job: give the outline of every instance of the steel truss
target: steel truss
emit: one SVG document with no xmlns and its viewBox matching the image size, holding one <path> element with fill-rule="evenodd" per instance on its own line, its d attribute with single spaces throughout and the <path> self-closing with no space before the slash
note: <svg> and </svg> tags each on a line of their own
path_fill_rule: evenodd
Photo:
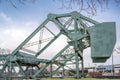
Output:
<svg viewBox="0 0 120 80">
<path fill-rule="evenodd" d="M 66 65 L 69 62 L 76 65 L 76 69 L 75 73 L 70 72 L 75 77 L 77 78 L 84 77 L 83 52 L 84 49 L 91 46 L 90 39 L 90 34 L 89 30 L 91 27 L 89 26 L 93 26 L 98 24 L 100 23 L 96 21 L 87 17 L 86 17 L 79 13 L 74 11 L 74 12 L 63 14 L 48 14 L 47 19 L 30 35 L 10 54 L 8 55 L 1 55 L 0 58 L 1 62 L 3 62 L 0 74 L 2 78 L 3 77 L 9 77 L 9 79 L 12 79 L 14 77 L 19 76 L 17 77 L 32 78 L 44 77 L 46 76 L 51 77 L 58 72 L 58 70 L 62 69 L 64 74 L 65 68 L 65 66 L 70 67 Z M 61 35 L 68 37 L 66 46 L 61 49 L 52 59 L 42 59 L 38 57 L 41 55 L 47 49 L 48 49 L 51 44 L 58 39 Z M 45 46 L 41 48 L 40 44 L 39 46 L 40 48 L 35 52 L 36 51 L 32 51 L 26 48 L 26 46 L 28 47 L 42 42 L 42 40 L 40 41 L 35 42 L 31 44 L 31 43 L 28 42 L 39 32 L 44 30 L 45 28 L 52 36 L 52 38 L 48 38 L 43 41 L 44 42 L 48 41 Z M 49 29 L 52 25 L 51 26 L 47 26 L 47 25 L 50 21 L 51 22 L 57 27 L 59 31 L 57 33 L 53 33 L 56 32 L 52 29 L 55 28 Z M 43 74 L 43 70 L 44 72 L 49 65 L 50 67 L 50 73 L 48 74 Z M 32 69 L 31 70 L 35 69 L 36 71 L 35 73 L 34 70 L 31 74 L 27 74 L 28 70 Z M 82 73 L 79 72 L 79 64 L 81 64 L 82 69 Z M 54 71 L 53 69 L 53 65 L 56 65 L 57 67 Z M 16 67 L 18 71 L 19 69 L 19 74 L 16 70 Z M 14 76 L 12 75 L 17 74 Z M 43 64 L 42 65 L 42 66 L 39 65 Z M 39 76 L 40 75 L 42 76 Z"/>
</svg>

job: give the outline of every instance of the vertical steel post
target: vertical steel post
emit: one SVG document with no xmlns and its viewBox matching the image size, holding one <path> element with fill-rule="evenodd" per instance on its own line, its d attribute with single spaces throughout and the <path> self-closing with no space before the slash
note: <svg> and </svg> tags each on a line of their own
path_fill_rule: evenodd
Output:
<svg viewBox="0 0 120 80">
<path fill-rule="evenodd" d="M 64 78 L 64 74 L 65 70 L 64 68 L 65 64 L 63 67 L 63 71 L 62 75 Z"/>
<path fill-rule="evenodd" d="M 112 66 L 113 78 L 114 76 L 114 63 L 113 56 L 113 52 L 112 55 Z"/>
<path fill-rule="evenodd" d="M 84 77 L 84 67 L 83 58 L 82 56 L 81 61 L 82 73 L 81 77 Z"/>
<path fill-rule="evenodd" d="M 79 52 L 75 51 L 75 55 L 76 65 L 76 78 L 79 78 L 79 62 L 78 57 L 78 53 Z"/>
<path fill-rule="evenodd" d="M 52 73 L 53 75 L 52 70 L 52 61 L 50 64 L 50 76 L 52 79 Z"/>
<path fill-rule="evenodd" d="M 10 58 L 9 69 L 9 73 L 8 71 L 9 75 L 9 80 L 12 80 L 12 68 L 11 57 Z"/>
<path fill-rule="evenodd" d="M 79 54 L 78 50 L 79 52 L 78 43 L 77 39 L 74 39 L 74 44 L 75 54 L 76 66 L 76 78 L 79 78 L 79 62 L 78 55 Z M 74 34 L 77 34 L 78 30 L 78 27 L 76 15 L 74 15 Z"/>
</svg>

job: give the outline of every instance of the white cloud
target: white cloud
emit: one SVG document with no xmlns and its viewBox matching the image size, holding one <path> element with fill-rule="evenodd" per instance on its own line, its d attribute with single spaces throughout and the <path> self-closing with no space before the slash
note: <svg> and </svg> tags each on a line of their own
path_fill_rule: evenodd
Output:
<svg viewBox="0 0 120 80">
<path fill-rule="evenodd" d="M 2 24 L 0 24 L 0 26 L 3 26 L 3 24 L 4 24 L 9 25 L 8 24 L 10 25 L 13 24 L 13 20 L 8 16 L 4 13 L 2 11 L 0 14 L 0 21 Z M 4 23 L 4 22 L 5 22 L 6 23 Z M 4 26 L 4 27 L 5 27 L 6 26 Z"/>
<path fill-rule="evenodd" d="M 12 19 L 6 15 L 6 14 L 2 12 L 1 14 L 0 12 L 0 16 L 4 21 L 8 22 L 12 22 Z"/>
<path fill-rule="evenodd" d="M 14 29 L 4 29 L 6 30 L 2 30 L 0 33 L 1 34 L 0 39 L 1 39 L 0 43 L 3 43 L 1 44 L 0 45 L 0 47 L 4 48 L 13 49 L 11 50 L 15 49 L 16 45 L 17 47 L 19 43 L 20 45 L 21 40 L 23 40 L 24 39 L 26 35 L 24 35 L 24 32 L 20 30 Z"/>
<path fill-rule="evenodd" d="M 23 37 L 24 35 L 23 31 L 15 29 L 7 29 L 6 31 L 5 29 L 3 33 L 6 35 L 8 35 L 14 39 L 12 40 L 16 40 L 20 38 L 18 37 Z"/>
<path fill-rule="evenodd" d="M 38 22 L 36 21 L 31 20 L 25 21 L 26 20 L 21 21 L 17 21 L 12 19 L 12 18 L 8 16 L 4 13 L 0 13 L 0 47 L 3 48 L 7 48 L 13 50 L 21 43 L 24 39 L 38 27 Z M 65 44 L 62 42 L 66 40 L 61 40 L 63 39 L 59 40 L 55 43 L 57 45 L 53 45 L 55 46 L 49 49 L 48 50 L 49 54 L 47 54 L 48 57 L 45 56 L 47 55 L 44 54 L 40 56 L 42 57 L 47 57 L 46 58 L 50 57 L 50 56 L 54 54 L 55 56 L 56 52 L 54 51 L 57 51 L 59 47 L 63 46 Z M 90 47 L 88 50 L 87 48 L 84 52 L 84 62 L 85 66 L 90 66 L 88 65 L 93 66 L 95 65 L 92 63 L 92 62 L 90 54 Z M 111 63 L 111 58 L 106 62 Z M 116 60 L 119 60 L 119 57 L 116 58 L 118 59 L 114 60 L 117 62 Z M 50 51 L 53 50 L 53 52 Z M 119 56 L 118 54 L 117 56 Z"/>
<path fill-rule="evenodd" d="M 21 22 L 14 20 L 10 17 L 6 15 L 6 14 L 2 12 L 1 14 L 0 12 L 0 22 L 3 24 L 0 24 L 0 35 L 1 33 L 0 38 L 0 47 L 3 48 L 7 48 L 13 50 L 28 36 L 36 27 L 38 25 L 37 21 L 21 21 Z"/>
</svg>

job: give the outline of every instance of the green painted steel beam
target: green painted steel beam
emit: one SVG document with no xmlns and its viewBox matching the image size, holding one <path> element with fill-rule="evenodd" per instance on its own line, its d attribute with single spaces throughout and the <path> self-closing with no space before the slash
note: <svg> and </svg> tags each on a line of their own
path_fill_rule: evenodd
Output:
<svg viewBox="0 0 120 80">
<path fill-rule="evenodd" d="M 25 52 L 23 52 L 19 51 L 17 55 L 15 56 L 26 57 L 36 58 L 36 57 L 32 55 Z"/>
<path fill-rule="evenodd" d="M 81 77 L 85 77 L 84 68 L 84 61 L 82 57 L 81 61 L 81 65 L 82 71 Z"/>
<path fill-rule="evenodd" d="M 57 55 L 52 58 L 51 61 L 53 61 L 63 53 L 70 45 L 69 44 L 67 45 L 58 53 L 57 54 Z"/>
<path fill-rule="evenodd" d="M 64 64 L 63 62 L 64 65 L 59 65 L 57 69 L 56 70 L 52 72 L 52 76 L 54 74 L 63 66 L 69 61 L 65 60 Z M 73 56 L 75 55 L 71 55 L 70 60 Z"/>
<path fill-rule="evenodd" d="M 23 75 L 26 76 L 25 72 L 21 66 L 23 65 L 18 64 L 15 60 L 15 63 L 19 68 Z"/>
<path fill-rule="evenodd" d="M 22 72 L 24 72 L 22 68 L 23 64 L 28 67 L 29 66 L 38 66 L 40 62 L 41 63 L 45 63 L 46 65 L 40 68 L 39 69 L 33 76 L 32 74 L 32 78 L 36 78 L 38 74 L 42 72 L 44 70 L 50 65 L 51 65 L 51 72 L 50 76 L 52 77 L 53 74 L 57 72 L 60 68 L 64 68 L 64 67 L 69 60 L 66 58 L 70 57 L 69 58 L 75 57 L 76 63 L 75 61 L 76 67 L 76 73 L 75 77 L 78 78 L 80 77 L 79 72 L 79 62 L 81 57 L 82 76 L 84 73 L 84 66 L 82 53 L 80 54 L 79 52 L 84 50 L 86 48 L 91 46 L 91 52 L 92 50 L 91 56 L 94 62 L 104 61 L 108 58 L 110 57 L 111 53 L 116 41 L 116 38 L 115 23 L 100 23 L 90 18 L 86 17 L 79 13 L 75 11 L 72 11 L 74 12 L 63 14 L 48 14 L 48 16 L 46 20 L 29 36 L 12 52 L 12 55 L 0 55 L 0 60 L 3 61 L 1 60 L 5 61 L 5 64 L 3 64 L 2 72 L 0 72 L 0 75 L 6 68 L 7 67 L 14 67 L 18 66 Z M 54 35 L 55 37 L 44 46 L 40 51 L 36 52 L 35 56 L 27 54 L 28 53 L 20 52 L 20 51 L 24 45 L 36 35 L 41 29 L 45 27 L 45 25 L 50 21 L 56 24 L 60 31 L 56 36 L 50 31 L 50 33 Z M 45 59 L 41 59 L 37 58 L 45 50 L 61 35 L 62 34 L 69 38 L 70 40 L 66 46 L 60 51 L 50 60 Z M 71 46 L 73 46 L 75 51 L 74 55 L 69 54 L 69 55 L 70 56 L 66 55 L 61 54 L 68 48 Z M 54 71 L 52 71 L 52 63 L 53 65 L 55 61 L 58 61 L 58 64 L 55 65 L 57 65 L 59 64 L 58 68 Z M 69 29 L 66 27 L 69 21 L 73 22 L 73 29 Z M 59 21 L 59 18 L 67 18 L 69 17 L 68 21 L 65 22 L 63 25 L 61 21 Z M 87 22 L 93 24 L 93 26 L 89 26 L 84 22 Z M 87 42 L 88 39 L 87 45 L 83 42 L 84 38 Z M 61 58 L 65 60 L 63 61 L 59 60 L 56 58 Z M 15 62 L 19 61 L 18 65 L 15 65 L 14 61 Z M 31 64 L 33 65 L 28 65 Z M 69 56 L 67 57 L 65 56 Z M 72 60 L 71 61 L 72 63 Z"/>
<path fill-rule="evenodd" d="M 52 79 L 53 74 L 52 67 L 52 61 L 50 64 L 50 76 Z"/>
<path fill-rule="evenodd" d="M 35 56 L 37 57 L 38 56 L 46 49 L 58 38 L 61 34 L 62 33 L 58 33 L 48 44 L 39 51 L 37 52 Z"/>
<path fill-rule="evenodd" d="M 63 34 L 64 34 L 69 38 L 68 34 L 70 34 L 70 32 L 66 29 L 64 25 L 62 25 L 59 21 L 54 19 L 53 22 L 59 27 Z"/>
<path fill-rule="evenodd" d="M 71 17 L 71 16 L 76 18 L 80 18 L 85 20 L 89 22 L 94 24 L 98 24 L 99 22 L 96 21 L 83 15 L 76 11 L 72 11 L 74 12 L 63 14 L 51 14 L 53 13 L 49 14 L 48 13 L 48 17 L 50 17 L 52 15 L 56 16 L 53 18 L 58 18 L 67 17 Z M 53 19 L 52 17 L 50 20 Z"/>
<path fill-rule="evenodd" d="M 5 64 L 4 64 L 2 69 L 0 73 L 1 74 L 2 74 L 9 63 L 9 62 L 10 61 L 6 60 Z"/>
<path fill-rule="evenodd" d="M 79 78 L 80 77 L 79 72 L 79 63 L 78 56 L 78 52 L 75 52 L 76 64 L 76 78 Z"/>
<path fill-rule="evenodd" d="M 50 65 L 48 64 L 45 65 L 45 66 L 41 68 L 33 75 L 32 74 L 32 78 L 36 78 L 36 76 L 46 68 Z"/>
<path fill-rule="evenodd" d="M 56 58 L 60 57 L 63 52 L 68 48 L 69 48 L 69 45 L 67 45 L 58 53 L 56 53 L 58 54 L 51 59 L 52 64 L 54 62 Z M 52 71 L 51 75 L 53 75 L 61 66 L 58 66 L 60 67 L 56 69 L 56 71 Z"/>
<path fill-rule="evenodd" d="M 97 24 L 100 23 L 90 18 L 86 17 L 81 14 L 80 13 L 80 17 L 78 17 L 89 22 L 95 24 Z"/>
<path fill-rule="evenodd" d="M 72 16 L 75 16 L 75 18 L 80 18 L 84 20 L 94 24 L 98 24 L 99 22 L 96 21 L 83 15 L 77 12 L 78 11 L 75 11 L 71 12 Z"/>
<path fill-rule="evenodd" d="M 49 19 L 51 20 L 56 18 L 67 17 L 71 17 L 71 13 L 61 14 L 55 14 L 52 13 L 48 14 Z M 53 16 L 54 14 L 54 18 Z"/>
<path fill-rule="evenodd" d="M 84 28 L 85 29 L 87 30 L 88 26 L 83 22 L 81 18 L 78 18 L 78 24 L 82 25 Z"/>
<path fill-rule="evenodd" d="M 12 53 L 12 55 L 18 54 L 17 53 L 29 40 L 38 32 L 45 26 L 43 25 L 46 25 L 49 21 L 47 18 L 36 30 L 23 41 Z"/>
<path fill-rule="evenodd" d="M 34 63 L 32 64 L 39 63 L 47 63 L 51 61 L 47 59 L 40 59 L 36 58 L 24 57 L 18 57 L 20 56 L 16 57 L 16 60 L 23 61 L 21 62 L 28 63 Z"/>
<path fill-rule="evenodd" d="M 11 55 L 0 55 L 0 61 L 5 60 Z"/>
</svg>

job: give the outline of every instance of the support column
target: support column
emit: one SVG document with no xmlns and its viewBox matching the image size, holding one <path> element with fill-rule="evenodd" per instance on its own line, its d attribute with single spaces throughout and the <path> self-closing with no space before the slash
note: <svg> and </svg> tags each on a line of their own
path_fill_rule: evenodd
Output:
<svg viewBox="0 0 120 80">
<path fill-rule="evenodd" d="M 81 68 L 82 74 L 81 72 L 81 77 L 85 77 L 84 72 L 84 68 L 83 55 L 83 50 L 79 51 L 80 56 L 79 54 L 79 56 L 81 60 Z"/>
<path fill-rule="evenodd" d="M 75 58 L 76 62 L 76 78 L 79 78 L 79 62 L 78 57 L 78 53 L 79 52 L 75 51 L 75 56 L 76 60 Z"/>
<path fill-rule="evenodd" d="M 10 74 L 9 72 L 10 76 L 10 80 L 12 80 L 12 66 L 11 57 L 10 60 L 10 66 L 9 64 L 10 68 L 9 66 L 10 70 Z"/>
<path fill-rule="evenodd" d="M 85 77 L 84 74 L 84 67 L 83 58 L 81 58 L 81 61 L 82 73 L 81 77 Z"/>
<path fill-rule="evenodd" d="M 63 65 L 63 70 L 62 75 L 64 78 L 64 74 L 65 70 Z"/>
<path fill-rule="evenodd" d="M 50 64 L 50 76 L 52 79 L 52 73 L 53 75 L 52 70 L 52 61 Z"/>
<path fill-rule="evenodd" d="M 9 73 L 8 71 L 9 75 L 9 78 L 7 79 L 12 80 L 12 68 L 11 57 L 10 58 L 9 69 Z"/>
</svg>

